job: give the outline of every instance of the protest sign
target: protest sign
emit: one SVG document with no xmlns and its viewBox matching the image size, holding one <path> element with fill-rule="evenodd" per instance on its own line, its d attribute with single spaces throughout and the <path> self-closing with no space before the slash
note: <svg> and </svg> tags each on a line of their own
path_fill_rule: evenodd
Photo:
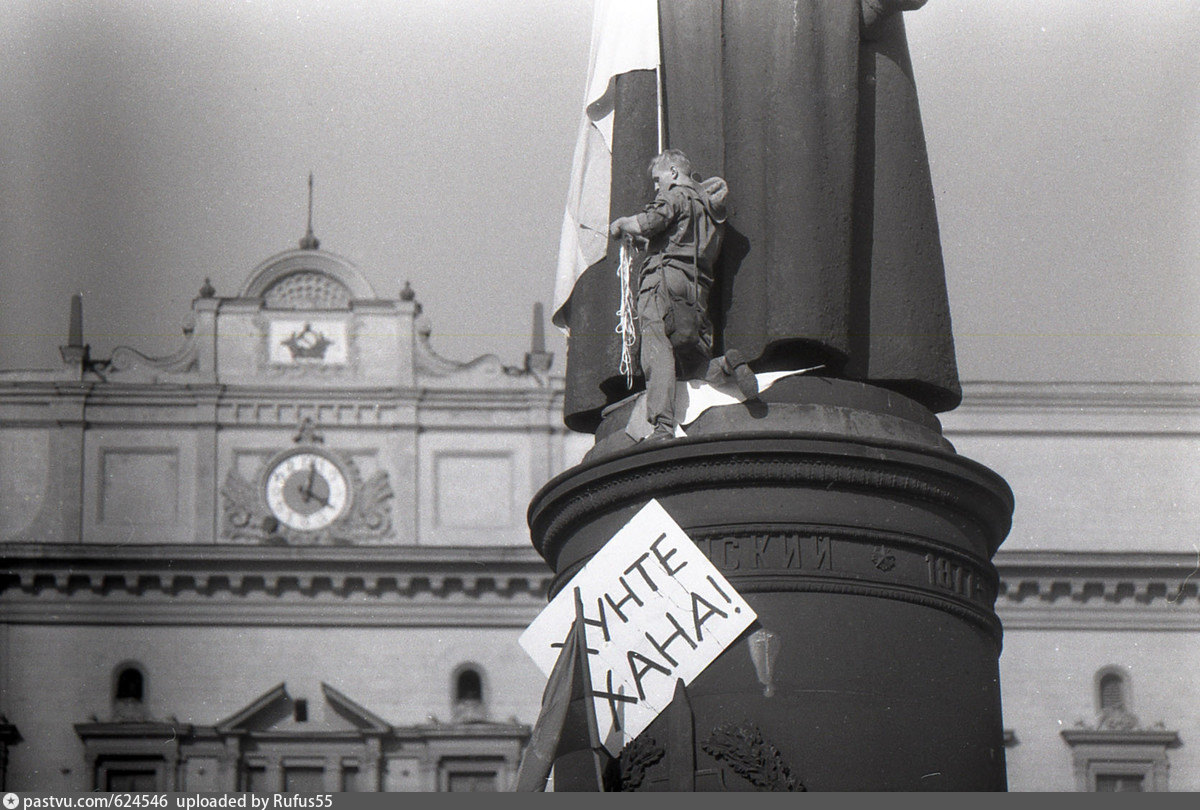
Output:
<svg viewBox="0 0 1200 810">
<path fill-rule="evenodd" d="M 578 601 L 582 607 L 584 639 L 600 741 L 614 757 L 671 702 L 678 678 L 689 684 L 757 618 L 754 612 L 656 500 L 651 500 L 572 578 L 520 637 L 520 644 L 548 677 L 551 673 L 575 621 Z"/>
</svg>

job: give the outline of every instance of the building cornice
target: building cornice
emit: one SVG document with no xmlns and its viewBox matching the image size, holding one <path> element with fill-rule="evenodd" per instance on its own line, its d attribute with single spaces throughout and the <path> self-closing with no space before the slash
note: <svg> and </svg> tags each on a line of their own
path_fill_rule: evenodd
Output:
<svg viewBox="0 0 1200 810">
<path fill-rule="evenodd" d="M 1021 383 L 978 382 L 963 384 L 965 398 L 958 409 L 939 416 L 949 439 L 968 435 L 1013 438 L 1024 436 L 1103 436 L 1107 437 L 1200 436 L 1200 384 L 1188 383 Z"/>
<path fill-rule="evenodd" d="M 1167 383 L 1121 382 L 1039 382 L 963 381 L 963 400 L 958 409 L 990 408 L 1056 408 L 1101 410 L 1108 409 L 1155 409 L 1174 408 L 1196 412 L 1200 410 L 1200 383 L 1183 382 Z"/>
<path fill-rule="evenodd" d="M 995 607 L 1007 629 L 1135 630 L 1139 631 L 1200 630 L 1200 554 L 1126 552 L 1114 553 L 1046 551 L 1000 552 L 993 559 L 1001 580 Z"/>
<path fill-rule="evenodd" d="M 99 546 L 18 545 L 0 548 L 0 608 L 10 623 L 207 625 L 384 626 L 458 626 L 525 627 L 545 605 L 551 573 L 532 548 L 512 548 L 186 546 L 105 547 Z"/>
<path fill-rule="evenodd" d="M 1141 745 L 1174 748 L 1182 744 L 1177 732 L 1164 729 L 1142 729 L 1120 730 L 1076 728 L 1060 731 L 1061 736 L 1070 746 L 1083 745 Z"/>
<path fill-rule="evenodd" d="M 66 399 L 79 403 L 88 424 L 126 424 L 128 417 L 121 408 L 142 408 L 140 420 L 158 424 L 268 425 L 280 422 L 271 413 L 272 405 L 285 410 L 312 409 L 344 414 L 332 423 L 368 427 L 392 427 L 413 423 L 418 409 L 433 427 L 452 418 L 452 413 L 470 410 L 504 413 L 520 421 L 540 421 L 543 413 L 557 426 L 564 381 L 558 374 L 518 387 L 419 385 L 410 388 L 364 387 L 328 390 L 281 386 L 52 380 L 12 374 L 0 374 L 0 421 L 9 426 L 55 425 L 62 419 L 54 413 Z M 1200 383 L 1049 383 L 978 381 L 963 383 L 964 397 L 961 407 L 940 417 L 949 435 L 1081 434 L 1200 434 Z"/>
<path fill-rule="evenodd" d="M 119 547 L 45 544 L 0 547 L 0 608 L 9 622 L 26 623 L 187 625 L 191 624 L 396 627 L 474 626 L 524 628 L 544 608 L 552 573 L 532 548 L 382 546 L 360 547 L 284 547 L 245 545 Z M 996 610 L 1007 629 L 1170 631 L 1200 630 L 1200 556 L 1189 553 L 1006 552 L 1002 549 L 993 559 L 1000 578 Z"/>
<path fill-rule="evenodd" d="M 535 427 L 564 432 L 560 417 L 562 385 L 535 388 L 479 389 L 450 389 L 381 387 L 326 390 L 273 386 L 199 385 L 91 382 L 74 385 L 68 392 L 53 384 L 0 384 L 0 423 L 7 427 L 52 428 L 70 422 L 95 427 L 260 427 L 293 426 L 306 416 L 322 426 L 383 430 L 418 426 L 422 428 L 489 431 Z"/>
</svg>

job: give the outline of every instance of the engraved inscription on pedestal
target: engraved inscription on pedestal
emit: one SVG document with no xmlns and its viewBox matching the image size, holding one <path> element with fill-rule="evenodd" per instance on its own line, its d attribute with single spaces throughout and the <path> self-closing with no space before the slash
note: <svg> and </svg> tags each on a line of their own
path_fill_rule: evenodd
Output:
<svg viewBox="0 0 1200 810">
<path fill-rule="evenodd" d="M 928 540 L 878 532 L 839 532 L 831 528 L 823 532 L 792 531 L 785 528 L 751 527 L 739 531 L 693 530 L 690 534 L 711 561 L 743 591 L 779 588 L 781 577 L 795 579 L 786 589 L 859 592 L 864 587 L 886 590 L 888 594 L 909 602 L 917 592 L 990 611 L 994 604 L 997 588 L 996 575 L 959 552 L 935 547 Z"/>
</svg>

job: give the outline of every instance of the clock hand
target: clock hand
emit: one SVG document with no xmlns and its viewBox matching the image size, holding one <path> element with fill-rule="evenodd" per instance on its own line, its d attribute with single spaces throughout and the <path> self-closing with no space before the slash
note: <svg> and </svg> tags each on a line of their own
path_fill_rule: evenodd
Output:
<svg viewBox="0 0 1200 810">
<path fill-rule="evenodd" d="M 315 481 L 315 464 L 310 467 L 309 479 L 306 486 L 299 488 L 299 492 L 302 497 L 304 502 L 307 503 L 311 500 L 315 499 L 323 506 L 329 506 L 329 495 L 323 496 L 318 495 L 313 489 Z"/>
<path fill-rule="evenodd" d="M 310 467 L 308 479 L 306 486 L 300 490 L 300 493 L 303 497 L 304 502 L 307 503 L 313 496 L 312 488 L 315 480 L 315 462 Z"/>
</svg>

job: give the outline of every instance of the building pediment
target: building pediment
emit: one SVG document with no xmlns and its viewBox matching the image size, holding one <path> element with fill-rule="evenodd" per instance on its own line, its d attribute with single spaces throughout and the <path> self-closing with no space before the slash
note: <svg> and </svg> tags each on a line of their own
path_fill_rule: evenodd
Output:
<svg viewBox="0 0 1200 810">
<path fill-rule="evenodd" d="M 293 249 L 276 254 L 258 265 L 251 273 L 239 293 L 239 298 L 263 298 L 269 306 L 277 308 L 304 309 L 347 309 L 352 300 L 371 300 L 377 298 L 375 291 L 363 273 L 349 260 L 327 251 L 312 249 Z"/>
<path fill-rule="evenodd" d="M 393 296 L 380 297 L 365 274 L 350 260 L 319 248 L 310 233 L 297 248 L 279 252 L 254 267 L 234 295 L 221 295 L 206 277 L 182 325 L 184 344 L 166 355 L 150 355 L 132 346 L 116 346 L 108 358 L 94 356 L 84 338 L 82 297 L 73 297 L 68 343 L 60 347 L 65 369 L 57 378 L 99 384 L 179 385 L 218 384 L 232 389 L 265 386 L 275 389 L 330 391 L 396 390 L 545 390 L 555 383 L 549 374 L 553 355 L 545 351 L 540 303 L 535 306 L 532 345 L 523 365 L 505 365 L 490 353 L 462 362 L 439 356 L 430 345 L 431 327 L 410 283 Z"/>
<path fill-rule="evenodd" d="M 224 735 L 249 734 L 255 737 L 274 738 L 290 737 L 298 735 L 385 734 L 391 730 L 390 724 L 326 683 L 321 684 L 323 707 L 310 706 L 307 698 L 290 695 L 285 683 L 280 683 L 256 698 L 244 707 L 215 726 L 217 733 Z"/>
<path fill-rule="evenodd" d="M 327 706 L 331 708 L 336 716 L 356 730 L 368 733 L 388 733 L 392 726 L 380 717 L 325 683 L 321 683 L 321 687 Z"/>
<path fill-rule="evenodd" d="M 291 698 L 287 691 L 285 683 L 280 683 L 256 698 L 234 714 L 217 723 L 215 728 L 222 733 L 235 733 L 241 731 L 263 731 L 275 727 L 282 718 L 291 714 Z"/>
</svg>

